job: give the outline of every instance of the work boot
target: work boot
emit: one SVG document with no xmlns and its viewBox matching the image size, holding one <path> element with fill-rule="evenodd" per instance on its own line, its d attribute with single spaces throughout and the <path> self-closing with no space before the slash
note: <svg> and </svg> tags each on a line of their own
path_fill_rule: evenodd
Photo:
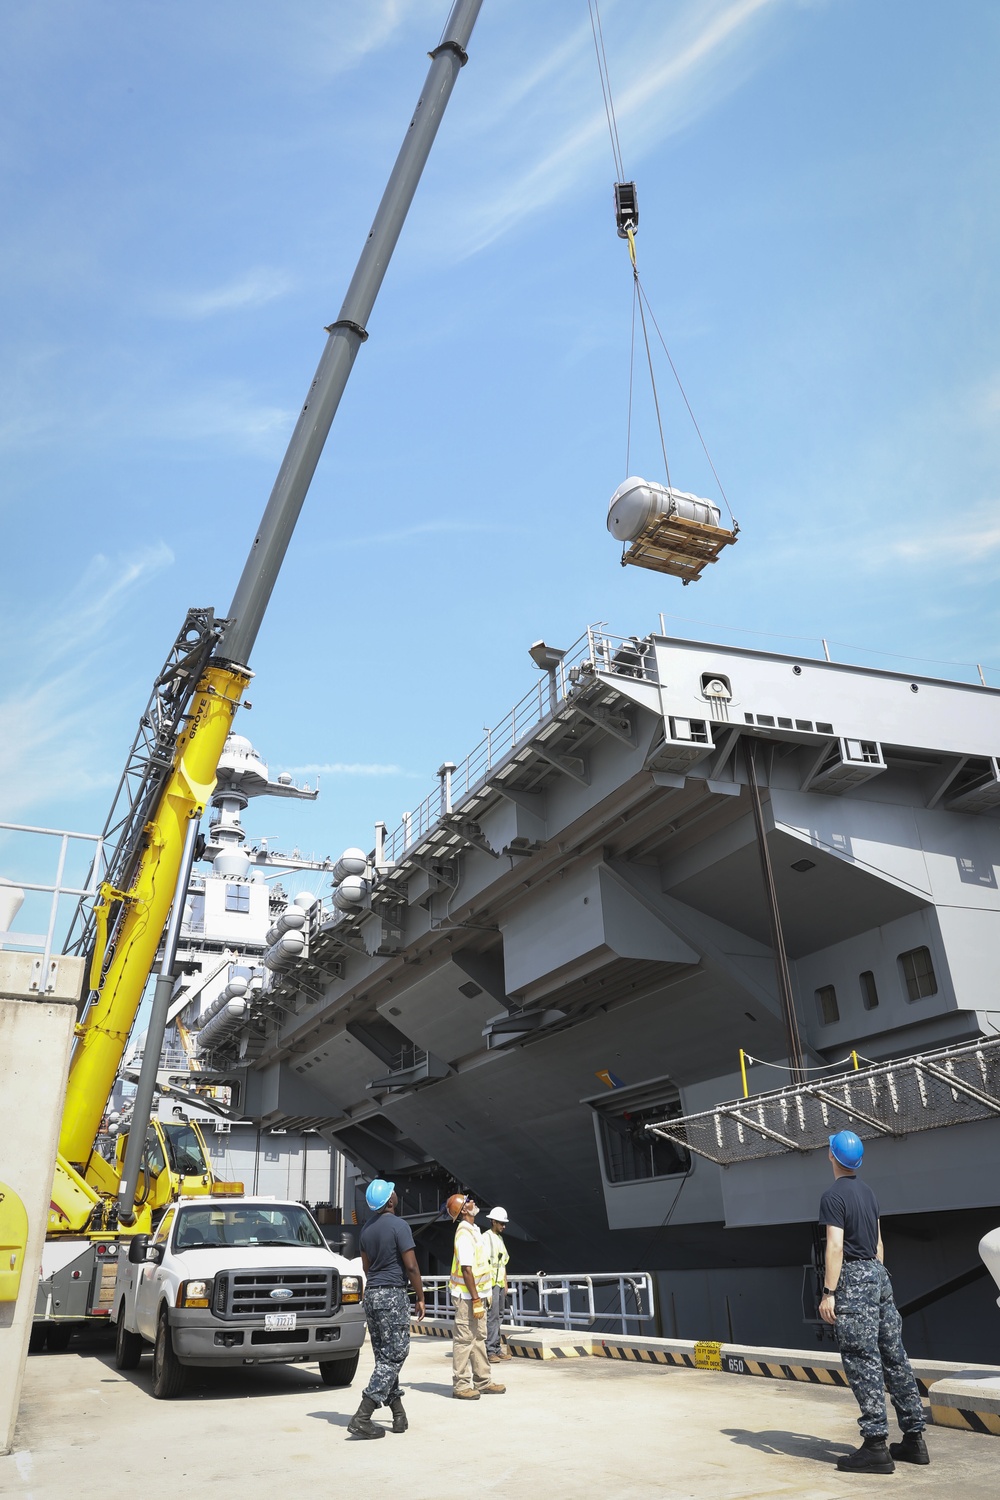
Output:
<svg viewBox="0 0 1000 1500">
<path fill-rule="evenodd" d="M 889 1444 L 889 1453 L 894 1460 L 919 1465 L 926 1465 L 930 1463 L 930 1459 L 922 1431 L 904 1433 L 901 1442 Z"/>
<path fill-rule="evenodd" d="M 408 1429 L 408 1420 L 400 1396 L 396 1396 L 389 1404 L 393 1419 L 392 1426 L 393 1433 L 402 1433 Z"/>
<path fill-rule="evenodd" d="M 364 1396 L 358 1409 L 348 1424 L 348 1432 L 365 1439 L 379 1438 L 385 1435 L 385 1429 L 380 1425 L 373 1423 L 370 1419 L 376 1408 L 376 1402 L 372 1399 Z"/>
<path fill-rule="evenodd" d="M 487 1394 L 500 1394 L 506 1392 L 506 1385 L 492 1381 L 481 1389 L 482 1393 Z"/>
<path fill-rule="evenodd" d="M 838 1459 L 837 1464 L 838 1470 L 844 1472 L 889 1474 L 894 1472 L 895 1466 L 886 1444 L 886 1437 L 865 1437 L 861 1446 L 853 1452 Z"/>
<path fill-rule="evenodd" d="M 480 1392 L 470 1386 L 463 1386 L 453 1388 L 453 1395 L 455 1399 L 474 1400 L 479 1400 Z"/>
</svg>

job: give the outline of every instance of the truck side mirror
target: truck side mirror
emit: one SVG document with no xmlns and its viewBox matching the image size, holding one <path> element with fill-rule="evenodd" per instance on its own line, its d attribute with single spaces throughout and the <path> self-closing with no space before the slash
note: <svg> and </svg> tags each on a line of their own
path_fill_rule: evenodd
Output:
<svg viewBox="0 0 1000 1500">
<path fill-rule="evenodd" d="M 130 1264 L 145 1264 L 147 1257 L 147 1249 L 149 1242 L 149 1234 L 137 1234 L 130 1239 L 128 1250 L 128 1260 Z"/>
</svg>

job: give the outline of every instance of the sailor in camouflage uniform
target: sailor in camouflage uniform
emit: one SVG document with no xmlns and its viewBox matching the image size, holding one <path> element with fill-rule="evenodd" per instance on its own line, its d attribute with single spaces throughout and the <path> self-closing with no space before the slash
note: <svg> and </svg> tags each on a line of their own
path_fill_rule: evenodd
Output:
<svg viewBox="0 0 1000 1500">
<path fill-rule="evenodd" d="M 410 1304 L 406 1288 L 407 1280 L 415 1293 L 417 1319 L 423 1319 L 425 1309 L 422 1282 L 416 1259 L 412 1233 L 406 1222 L 395 1215 L 398 1200 L 393 1184 L 376 1178 L 366 1189 L 366 1203 L 376 1214 L 364 1224 L 360 1238 L 361 1257 L 366 1280 L 364 1307 L 376 1366 L 358 1409 L 348 1425 L 348 1431 L 361 1438 L 381 1438 L 386 1429 L 370 1420 L 374 1411 L 384 1405 L 392 1410 L 394 1434 L 407 1431 L 408 1421 L 402 1403 L 399 1374 L 409 1351 Z"/>
<path fill-rule="evenodd" d="M 825 1282 L 819 1311 L 824 1321 L 835 1326 L 844 1371 L 862 1412 L 858 1422 L 864 1440 L 860 1449 L 838 1460 L 838 1469 L 849 1472 L 893 1473 L 896 1460 L 927 1465 L 929 1458 L 923 1436 L 924 1418 L 919 1390 L 901 1340 L 901 1317 L 894 1303 L 890 1279 L 884 1267 L 878 1205 L 873 1191 L 854 1174 L 863 1157 L 863 1144 L 853 1132 L 843 1130 L 830 1138 L 830 1159 L 836 1181 L 821 1199 L 819 1221 L 826 1229 Z M 887 1447 L 888 1426 L 885 1399 L 887 1385 L 904 1439 Z"/>
</svg>

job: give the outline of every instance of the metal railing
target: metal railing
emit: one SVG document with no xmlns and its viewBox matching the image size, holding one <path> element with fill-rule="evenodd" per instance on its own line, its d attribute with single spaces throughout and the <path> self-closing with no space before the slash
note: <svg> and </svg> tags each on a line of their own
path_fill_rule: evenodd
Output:
<svg viewBox="0 0 1000 1500">
<path fill-rule="evenodd" d="M 827 1148 L 829 1134 L 848 1127 L 865 1140 L 886 1136 L 901 1137 L 924 1130 L 1000 1117 L 1000 1041 L 991 1039 L 900 1059 L 718 1105 L 714 1109 L 649 1124 L 646 1129 L 725 1167 L 781 1154 Z"/>
<path fill-rule="evenodd" d="M 41 971 L 47 976 L 52 955 L 60 899 L 65 896 L 77 897 L 78 901 L 93 900 L 96 894 L 102 864 L 103 836 L 0 821 L 0 832 L 23 834 L 59 840 L 56 856 L 54 880 L 50 882 L 37 882 L 19 879 L 11 871 L 8 875 L 17 890 L 50 895 L 46 932 L 41 934 L 20 931 L 16 928 L 0 931 L 0 948 L 42 952 Z M 93 844 L 94 852 L 83 887 L 65 884 L 64 877 L 72 841 Z"/>
<path fill-rule="evenodd" d="M 383 855 L 386 864 L 397 864 L 409 848 L 425 836 L 446 813 L 484 782 L 494 766 L 504 759 L 536 726 L 563 703 L 583 670 L 656 681 L 654 653 L 650 641 L 607 633 L 602 622 L 591 626 L 571 645 L 553 670 L 540 672 L 536 683 L 458 764 L 439 777 L 439 785 L 412 811 L 404 813 L 400 825 L 386 836 Z"/>
<path fill-rule="evenodd" d="M 572 1329 L 595 1329 L 600 1332 L 636 1332 L 654 1317 L 653 1278 L 645 1272 L 606 1273 L 551 1276 L 542 1274 L 510 1276 L 507 1285 L 508 1300 L 501 1324 L 506 1326 Z M 449 1292 L 449 1276 L 424 1276 L 423 1281 L 427 1315 L 439 1319 L 454 1320 L 454 1305 Z"/>
</svg>

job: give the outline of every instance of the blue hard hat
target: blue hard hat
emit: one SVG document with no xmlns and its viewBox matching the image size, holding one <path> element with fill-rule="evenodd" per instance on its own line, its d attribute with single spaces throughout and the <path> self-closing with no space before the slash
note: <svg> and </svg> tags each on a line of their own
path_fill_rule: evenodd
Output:
<svg viewBox="0 0 1000 1500">
<path fill-rule="evenodd" d="M 857 1134 L 849 1130 L 843 1130 L 829 1137 L 830 1149 L 837 1163 L 850 1170 L 854 1170 L 861 1164 L 864 1153 L 864 1146 Z"/>
<path fill-rule="evenodd" d="M 368 1207 L 375 1211 L 381 1210 L 388 1202 L 394 1191 L 394 1183 L 376 1178 L 367 1187 L 365 1196 Z"/>
</svg>

